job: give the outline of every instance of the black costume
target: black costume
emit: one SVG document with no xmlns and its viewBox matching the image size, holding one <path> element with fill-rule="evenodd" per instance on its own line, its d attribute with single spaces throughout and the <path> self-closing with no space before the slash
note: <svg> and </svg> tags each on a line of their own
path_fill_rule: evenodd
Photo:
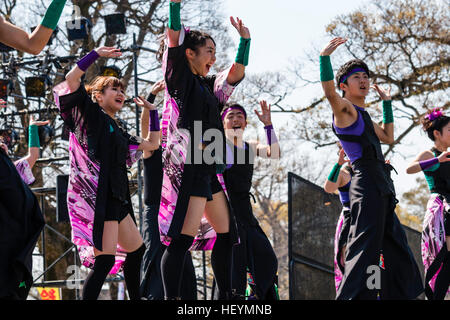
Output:
<svg viewBox="0 0 450 320">
<path fill-rule="evenodd" d="M 41 211 L 36 197 L 22 179 L 11 160 L 6 154 L 2 148 L 0 148 L 0 299 L 26 299 L 33 283 L 32 274 L 32 254 L 45 223 L 43 215 Z"/>
<path fill-rule="evenodd" d="M 149 300 L 164 300 L 164 292 L 161 273 L 161 258 L 167 246 L 161 244 L 158 226 L 158 215 L 161 195 L 162 177 L 162 150 L 159 148 L 153 152 L 152 156 L 143 160 L 144 164 L 144 201 L 145 207 L 143 217 L 142 235 L 146 248 L 142 263 L 143 273 L 141 284 L 141 295 Z M 197 300 L 197 288 L 195 270 L 190 252 L 188 251 L 185 258 L 183 276 L 180 295 L 183 300 Z"/>
<path fill-rule="evenodd" d="M 379 139 L 375 133 L 372 121 L 368 113 L 363 108 L 355 107 L 364 122 L 364 130 L 361 135 L 339 134 L 332 128 L 340 140 L 359 143 L 362 149 L 362 157 L 352 162 L 353 175 L 350 188 L 351 222 L 347 243 L 345 262 L 345 272 L 340 286 L 337 293 L 337 299 L 415 299 L 424 291 L 419 270 L 413 255 L 408 245 L 406 235 L 394 211 L 397 201 L 394 186 L 390 176 L 391 166 L 385 163 Z M 381 290 L 368 289 L 367 280 L 373 274 L 368 271 L 368 266 L 380 266 L 380 253 L 384 258 L 384 268 L 380 267 L 381 281 Z"/>
<path fill-rule="evenodd" d="M 232 166 L 225 170 L 223 175 L 230 200 L 238 225 L 240 244 L 233 247 L 233 283 L 232 288 L 237 299 L 245 297 L 247 282 L 247 268 L 250 273 L 253 280 L 255 293 L 258 299 L 263 300 L 274 300 L 278 298 L 276 286 L 278 262 L 274 251 L 269 240 L 260 226 L 253 213 L 250 198 L 255 155 L 249 144 L 245 142 L 245 148 L 243 149 L 230 144 L 228 145 L 233 149 L 234 160 Z M 241 164 L 238 160 L 245 153 L 245 163 Z"/>
</svg>

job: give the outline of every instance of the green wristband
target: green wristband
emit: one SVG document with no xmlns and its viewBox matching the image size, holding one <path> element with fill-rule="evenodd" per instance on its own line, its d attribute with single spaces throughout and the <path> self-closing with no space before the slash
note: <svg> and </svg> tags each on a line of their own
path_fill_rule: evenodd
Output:
<svg viewBox="0 0 450 320">
<path fill-rule="evenodd" d="M 38 130 L 38 126 L 34 125 L 30 125 L 29 128 L 29 137 L 28 146 L 31 147 L 40 147 L 39 137 Z"/>
<path fill-rule="evenodd" d="M 181 3 L 177 2 L 170 2 L 169 7 L 169 16 L 168 27 L 172 30 L 177 31 L 181 30 L 181 26 L 180 13 Z"/>
<path fill-rule="evenodd" d="M 237 53 L 235 60 L 235 62 L 243 65 L 248 66 L 250 45 L 251 39 L 246 39 L 241 37 Z"/>
<path fill-rule="evenodd" d="M 333 168 L 328 177 L 328 180 L 334 183 L 336 183 L 339 176 L 339 173 L 342 165 L 340 165 L 337 163 L 336 163 Z"/>
<path fill-rule="evenodd" d="M 382 104 L 383 110 L 383 123 L 388 124 L 388 123 L 392 123 L 394 122 L 392 106 L 392 101 L 390 100 L 383 100 Z"/>
<path fill-rule="evenodd" d="M 44 17 L 41 23 L 42 26 L 49 28 L 53 30 L 55 29 L 57 25 L 65 5 L 66 1 L 67 0 L 53 0 L 51 4 L 50 4 Z"/>
<path fill-rule="evenodd" d="M 334 76 L 332 67 L 331 62 L 330 56 L 321 56 L 319 57 L 320 67 L 320 80 L 323 82 L 334 80 Z"/>
</svg>

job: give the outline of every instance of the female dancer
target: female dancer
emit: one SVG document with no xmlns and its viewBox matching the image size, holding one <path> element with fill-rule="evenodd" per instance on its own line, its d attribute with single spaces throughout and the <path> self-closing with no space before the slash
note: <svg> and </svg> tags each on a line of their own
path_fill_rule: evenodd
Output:
<svg viewBox="0 0 450 320">
<path fill-rule="evenodd" d="M 140 266 L 145 247 L 135 223 L 130 196 L 126 166 L 132 164 L 140 155 L 140 150 L 156 150 L 159 145 L 159 131 L 151 131 L 146 139 L 129 135 L 121 125 L 115 115 L 123 106 L 125 100 L 124 87 L 119 79 L 112 77 L 98 76 L 86 87 L 79 81 L 87 69 L 98 57 L 116 58 L 121 55 L 119 49 L 108 47 L 102 47 L 92 51 L 78 62 L 76 66 L 67 74 L 66 81 L 54 88 L 55 100 L 60 109 L 62 117 L 70 130 L 69 150 L 70 154 L 71 168 L 68 190 L 68 206 L 72 230 L 72 240 L 78 246 L 81 259 L 84 265 L 92 268 L 83 286 L 83 299 L 89 300 L 97 299 L 104 281 L 109 272 L 116 273 L 122 265 L 130 299 L 139 299 Z M 143 108 L 156 109 L 149 102 L 137 96 L 133 101 Z"/>
<path fill-rule="evenodd" d="M 49 6 L 45 15 L 39 26 L 30 34 L 18 27 L 8 22 L 2 17 L 0 17 L 0 42 L 16 49 L 22 51 L 35 55 L 39 54 L 48 42 L 53 32 L 56 27 L 67 0 L 53 0 Z"/>
<path fill-rule="evenodd" d="M 429 138 L 434 142 L 434 146 L 429 150 L 421 152 L 413 162 L 407 167 L 406 173 L 411 174 L 423 171 L 431 193 L 423 223 L 422 242 L 422 257 L 426 273 L 425 278 L 425 292 L 428 299 L 443 300 L 446 295 L 450 297 L 450 253 L 448 249 L 450 248 L 450 216 L 449 212 L 450 194 L 450 186 L 448 182 L 450 179 L 450 152 L 446 150 L 450 147 L 450 117 L 446 116 L 439 109 L 435 109 L 422 118 L 423 130 L 427 133 Z"/>
<path fill-rule="evenodd" d="M 383 100 L 383 125 L 375 124 L 365 109 L 365 98 L 369 91 L 369 69 L 363 61 L 357 59 L 349 61 L 340 68 L 336 76 L 336 82 L 343 93 L 342 97 L 336 92 L 330 58 L 330 54 L 347 40 L 335 37 L 320 53 L 320 76 L 325 95 L 330 103 L 333 113 L 333 128 L 351 162 L 354 174 L 350 188 L 351 222 L 346 251 L 344 276 L 337 293 L 337 299 L 414 299 L 422 292 L 423 288 L 419 270 L 407 242 L 406 235 L 394 211 L 396 206 L 395 189 L 390 176 L 391 166 L 386 164 L 381 149 L 380 140 L 386 143 L 392 143 L 394 139 L 393 115 L 389 92 L 382 89 L 376 85 L 372 86 Z M 385 262 L 379 268 L 381 253 Z"/>
<path fill-rule="evenodd" d="M 250 41 L 250 33 L 240 19 L 236 22 L 231 17 L 231 22 L 241 36 L 241 42 L 235 62 L 230 68 L 214 76 L 206 76 L 215 62 L 215 43 L 209 34 L 193 30 L 187 31 L 180 25 L 180 0 L 170 2 L 169 27 L 167 31 L 167 50 L 164 54 L 163 67 L 167 89 L 162 121 L 163 173 L 163 185 L 159 217 L 159 226 L 162 241 L 169 246 L 163 255 L 161 265 L 166 299 L 178 299 L 182 276 L 179 271 L 188 249 L 212 249 L 211 259 L 220 294 L 218 299 L 228 299 L 231 295 L 231 245 L 237 241 L 234 224 L 230 218 L 230 212 L 226 196 L 216 175 L 216 162 L 224 164 L 222 159 L 211 162 L 205 160 L 208 156 L 210 138 L 203 137 L 209 128 L 220 136 L 213 142 L 224 144 L 223 126 L 220 120 L 221 107 L 231 94 L 234 88 L 244 77 L 245 66 L 248 62 L 248 53 Z M 219 158 L 219 152 L 224 150 L 218 150 L 214 156 Z"/>
<path fill-rule="evenodd" d="M 29 154 L 13 163 L 9 157 L 7 145 L 0 141 L 0 224 L 2 232 L 0 232 L 0 299 L 26 299 L 33 283 L 32 274 L 32 253 L 44 225 L 44 218 L 39 207 L 38 200 L 28 186 L 33 183 L 35 179 L 31 170 L 39 156 L 39 150 L 40 146 L 38 132 L 38 126 L 48 124 L 48 121 L 36 121 L 30 116 L 29 131 Z M 4 101 L 0 99 L 0 107 L 7 106 Z"/>
<path fill-rule="evenodd" d="M 146 246 L 146 250 L 144 254 L 142 263 L 143 273 L 141 284 L 141 295 L 149 300 L 164 300 L 164 291 L 161 273 L 161 259 L 163 254 L 166 249 L 165 245 L 161 243 L 158 227 L 158 214 L 160 205 L 161 195 L 163 169 L 162 158 L 162 148 L 152 151 L 144 151 L 143 155 L 144 171 L 144 201 L 145 205 L 142 230 L 143 240 Z M 187 251 L 184 263 L 183 280 L 181 285 L 180 296 L 183 300 L 197 300 L 197 288 L 195 270 L 190 252 Z M 148 109 L 144 109 L 141 115 L 141 137 L 147 137 L 149 130 L 159 129 L 159 120 L 150 114 L 156 110 L 148 111 Z M 153 103 L 158 93 L 165 89 L 164 79 L 155 83 L 148 98 L 149 103 Z"/>
<path fill-rule="evenodd" d="M 222 119 L 227 139 L 227 167 L 223 174 L 226 190 L 229 196 L 232 209 L 238 224 L 240 244 L 233 248 L 233 291 L 235 299 L 244 299 L 246 295 L 247 279 L 247 268 L 250 272 L 256 297 L 261 300 L 272 300 L 279 299 L 276 284 L 278 261 L 270 242 L 258 222 L 253 213 L 250 198 L 250 191 L 252 184 L 253 166 L 256 155 L 263 158 L 280 159 L 280 147 L 271 122 L 270 107 L 264 99 L 260 103 L 261 113 L 255 110 L 259 119 L 264 125 L 267 140 L 267 144 L 261 144 L 256 141 L 243 141 L 242 136 L 247 124 L 247 115 L 244 108 L 238 104 L 233 104 L 224 108 L 222 115 Z"/>
<path fill-rule="evenodd" d="M 350 216 L 350 197 L 349 193 L 352 173 L 353 173 L 350 165 L 341 168 L 344 164 L 350 162 L 350 160 L 346 159 L 346 155 L 344 150 L 340 144 L 339 157 L 338 161 L 334 166 L 327 179 L 324 185 L 324 190 L 329 193 L 334 193 L 337 189 L 339 192 L 339 196 L 343 207 L 339 217 L 336 229 L 334 247 L 334 263 L 335 283 L 336 291 L 338 291 L 345 268 L 345 252 L 351 217 Z"/>
</svg>

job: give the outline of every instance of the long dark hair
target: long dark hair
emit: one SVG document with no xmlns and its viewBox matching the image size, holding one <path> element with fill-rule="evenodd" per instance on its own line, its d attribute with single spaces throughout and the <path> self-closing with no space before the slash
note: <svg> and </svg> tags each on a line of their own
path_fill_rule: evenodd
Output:
<svg viewBox="0 0 450 320">
<path fill-rule="evenodd" d="M 216 43 L 212 37 L 212 36 L 205 32 L 200 31 L 196 30 L 190 30 L 185 32 L 184 46 L 196 52 L 199 47 L 205 46 L 208 38 L 216 45 Z M 160 42 L 160 46 L 157 55 L 157 60 L 161 63 L 165 48 L 165 39 L 163 36 Z"/>
</svg>

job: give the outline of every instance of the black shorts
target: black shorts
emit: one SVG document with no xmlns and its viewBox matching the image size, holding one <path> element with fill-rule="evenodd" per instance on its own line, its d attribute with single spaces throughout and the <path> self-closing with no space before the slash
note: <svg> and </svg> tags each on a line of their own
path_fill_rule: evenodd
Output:
<svg viewBox="0 0 450 320">
<path fill-rule="evenodd" d="M 108 195 L 108 200 L 107 200 L 105 217 L 104 221 L 118 221 L 119 224 L 129 213 L 129 208 L 128 201 L 121 201 L 118 199 L 113 197 L 111 193 L 111 191 Z"/>
<path fill-rule="evenodd" d="M 213 200 L 212 195 L 218 192 L 222 191 L 222 187 L 218 179 L 216 174 L 204 174 L 204 172 L 199 171 L 194 174 L 192 192 L 191 190 L 190 196 L 205 197 L 207 198 L 207 202 Z"/>
</svg>

